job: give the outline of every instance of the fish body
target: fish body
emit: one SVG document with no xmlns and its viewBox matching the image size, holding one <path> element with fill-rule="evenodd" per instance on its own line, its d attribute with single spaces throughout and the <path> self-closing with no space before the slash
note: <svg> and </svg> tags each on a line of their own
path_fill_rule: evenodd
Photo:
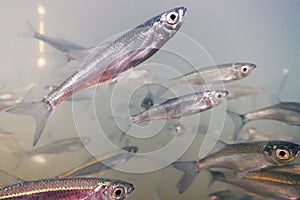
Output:
<svg viewBox="0 0 300 200">
<path fill-rule="evenodd" d="M 218 105 L 226 99 L 228 92 L 224 90 L 214 90 L 210 91 L 207 91 L 190 94 L 168 100 L 158 105 L 153 106 L 149 109 L 135 115 L 129 117 L 129 121 L 132 123 L 139 123 L 152 120 L 165 119 L 171 119 L 178 118 L 205 111 L 214 107 Z"/>
<path fill-rule="evenodd" d="M 34 39 L 35 38 L 46 43 L 57 50 L 61 52 L 66 53 L 66 57 L 68 58 L 68 61 L 75 60 L 76 60 L 77 56 L 79 59 L 79 54 L 83 59 L 84 55 L 87 55 L 89 51 L 89 49 L 81 46 L 73 42 L 62 39 L 55 38 L 42 34 L 35 30 L 29 22 L 28 23 L 29 28 L 33 31 L 34 35 Z"/>
<path fill-rule="evenodd" d="M 103 157 L 103 156 L 98 159 L 94 158 L 88 160 L 82 164 L 74 168 L 73 169 L 58 176 L 58 178 L 72 177 L 90 175 L 95 174 L 100 172 L 111 168 L 125 162 L 133 156 L 137 151 L 137 147 L 131 146 L 127 146 L 129 147 L 122 148 L 128 152 L 119 151 L 114 153 Z"/>
<path fill-rule="evenodd" d="M 212 174 L 213 180 L 215 180 L 231 184 L 232 185 L 237 186 L 247 191 L 264 197 L 277 199 L 280 200 L 295 200 L 300 199 L 300 175 L 291 173 L 283 172 L 261 171 L 255 172 L 251 172 L 243 175 L 241 178 L 239 174 L 230 173 L 214 172 L 209 172 Z"/>
<path fill-rule="evenodd" d="M 82 200 L 80 199 L 91 200 L 96 199 L 103 200 L 124 199 L 134 191 L 134 186 L 131 184 L 123 181 L 106 179 L 98 178 L 67 178 L 63 179 L 50 179 L 34 181 L 25 181 L 0 189 L 0 199 L 23 200 L 41 199 L 46 200 L 50 200 L 54 199 L 59 200 Z"/>
<path fill-rule="evenodd" d="M 278 104 L 276 104 L 272 106 L 264 108 L 251 112 L 241 115 L 238 114 L 231 111 L 227 110 L 228 115 L 231 117 L 235 124 L 235 128 L 234 139 L 236 139 L 238 135 L 238 134 L 244 125 L 249 122 L 259 120 L 274 120 L 289 124 L 290 125 L 300 126 L 300 103 L 296 102 L 281 102 Z"/>
<path fill-rule="evenodd" d="M 230 87 L 226 87 L 226 89 L 229 93 L 228 97 L 226 98 L 229 100 L 235 99 L 247 96 L 254 95 L 263 94 L 265 92 L 264 89 L 260 88 L 250 87 L 246 87 L 232 86 L 228 86 Z"/>
<path fill-rule="evenodd" d="M 235 196 L 230 190 L 226 189 L 224 190 L 223 190 L 211 193 L 208 195 L 210 200 L 249 200 L 253 199 L 253 196 L 247 195 L 247 194 L 242 197 L 239 197 L 241 198 Z"/>
<path fill-rule="evenodd" d="M 271 140 L 272 141 L 258 141 L 245 143 L 229 144 L 220 150 L 198 161 L 179 161 L 172 164 L 173 167 L 184 172 L 184 174 L 177 184 L 177 188 L 181 194 L 187 189 L 196 177 L 199 172 L 206 169 L 213 168 L 222 168 L 229 169 L 242 172 L 259 170 L 264 168 L 276 166 L 281 166 L 290 163 L 298 157 L 300 150 L 300 145 L 291 142 Z"/>
<path fill-rule="evenodd" d="M 148 89 L 146 94 L 142 101 L 140 106 L 146 110 L 149 110 L 154 104 L 154 95 L 150 89 L 148 84 Z"/>
<path fill-rule="evenodd" d="M 241 79 L 246 77 L 251 74 L 251 73 L 255 68 L 256 70 L 256 65 L 251 63 L 229 63 L 227 64 L 223 64 L 201 68 L 191 72 L 179 77 L 173 78 L 171 83 L 174 84 L 178 84 L 182 83 L 191 84 L 203 85 L 210 84 L 218 84 L 225 83 Z"/>
<path fill-rule="evenodd" d="M 269 170 L 275 171 L 278 171 L 287 172 L 300 174 L 300 164 L 289 164 L 287 165 L 282 166 L 278 167 L 275 167 Z"/>
<path fill-rule="evenodd" d="M 80 138 L 77 137 L 73 138 L 69 138 L 57 141 L 55 141 L 49 144 L 36 148 L 26 153 L 30 156 L 45 154 L 58 154 L 64 152 L 69 152 L 78 150 L 89 144 L 91 140 L 89 139 L 91 138 L 86 137 Z"/>
<path fill-rule="evenodd" d="M 111 81 L 119 75 L 138 65 L 153 55 L 172 37 L 173 37 L 182 24 L 186 13 L 186 8 L 182 7 L 178 7 L 165 12 L 148 20 L 135 28 L 124 34 L 110 43 L 99 47 L 94 48 L 84 60 L 79 69 L 54 90 L 41 100 L 24 104 L 7 110 L 7 112 L 18 114 L 32 115 L 36 121 L 36 130 L 33 143 L 33 147 L 37 143 L 44 128 L 47 120 L 55 107 L 62 103 L 66 99 L 75 93 L 89 87 Z"/>
</svg>

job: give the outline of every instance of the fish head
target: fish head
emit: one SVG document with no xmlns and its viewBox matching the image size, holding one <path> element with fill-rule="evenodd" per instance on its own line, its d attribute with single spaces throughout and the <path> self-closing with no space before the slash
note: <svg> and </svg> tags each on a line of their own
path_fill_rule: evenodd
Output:
<svg viewBox="0 0 300 200">
<path fill-rule="evenodd" d="M 172 37 L 179 29 L 182 25 L 187 11 L 187 9 L 183 7 L 178 7 L 169 10 L 151 19 L 152 25 L 154 29 L 157 33 L 163 37 L 164 37 L 167 35 L 170 37 Z"/>
<path fill-rule="evenodd" d="M 265 155 L 269 157 L 272 160 L 279 165 L 283 165 L 291 162 L 296 159 L 299 155 L 300 149 L 300 145 L 291 142 L 285 141 L 274 140 L 268 142 L 264 149 Z"/>
<path fill-rule="evenodd" d="M 248 76 L 256 69 L 256 65 L 251 63 L 234 63 L 232 67 L 234 79 L 237 80 L 244 78 Z"/>
<path fill-rule="evenodd" d="M 126 198 L 133 192 L 135 188 L 134 188 L 133 184 L 118 180 L 109 180 L 104 184 L 101 182 L 98 184 L 102 186 L 98 188 L 103 188 L 103 184 L 105 189 L 101 191 L 102 193 L 102 199 L 111 200 L 122 200 Z"/>
<path fill-rule="evenodd" d="M 212 106 L 218 105 L 219 104 L 225 100 L 228 94 L 228 91 L 224 90 L 212 90 L 214 91 L 210 91 L 209 97 L 210 97 L 212 104 Z"/>
<path fill-rule="evenodd" d="M 208 90 L 197 94 L 198 98 L 197 101 L 202 111 L 207 110 L 218 105 L 225 100 L 227 95 L 228 95 L 228 91 L 224 90 Z"/>
</svg>

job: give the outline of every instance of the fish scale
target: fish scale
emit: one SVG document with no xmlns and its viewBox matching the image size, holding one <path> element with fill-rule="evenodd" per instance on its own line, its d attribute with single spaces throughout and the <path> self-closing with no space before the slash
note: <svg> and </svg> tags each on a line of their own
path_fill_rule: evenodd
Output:
<svg viewBox="0 0 300 200">
<path fill-rule="evenodd" d="M 23 182 L 10 186 L 4 188 L 0 190 L 0 199 L 16 199 L 20 200 L 45 199 L 55 199 L 59 200 L 76 199 L 115 199 L 111 197 L 111 192 L 110 190 L 114 184 L 123 185 L 129 189 L 122 199 L 126 198 L 127 194 L 130 194 L 134 189 L 133 185 L 122 181 L 105 179 L 99 178 L 65 178 L 63 179 L 52 179 L 33 181 L 27 181 Z"/>
<path fill-rule="evenodd" d="M 182 7 L 178 7 L 162 13 L 150 19 L 111 42 L 106 44 L 100 44 L 99 47 L 94 48 L 84 60 L 79 69 L 41 100 L 22 104 L 5 111 L 15 114 L 19 114 L 30 115 L 36 119 L 36 128 L 33 142 L 33 146 L 35 146 L 39 139 L 43 131 L 47 121 L 55 108 L 75 93 L 86 88 L 113 80 L 118 76 L 141 63 L 150 57 L 155 53 L 172 37 L 173 37 L 182 25 L 186 12 L 186 8 Z M 171 19 L 166 17 L 171 13 L 177 19 L 175 22 Z"/>
</svg>

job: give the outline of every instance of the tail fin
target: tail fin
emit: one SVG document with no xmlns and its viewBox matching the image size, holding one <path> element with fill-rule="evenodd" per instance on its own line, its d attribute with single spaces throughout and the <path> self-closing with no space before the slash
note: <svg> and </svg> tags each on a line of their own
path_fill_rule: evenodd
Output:
<svg viewBox="0 0 300 200">
<path fill-rule="evenodd" d="M 36 128 L 33 143 L 34 147 L 37 143 L 42 133 L 48 119 L 53 110 L 52 106 L 47 103 L 46 101 L 40 100 L 38 101 L 37 101 L 26 103 L 21 104 L 7 110 L 5 111 L 7 112 L 15 114 L 30 115 L 35 119 L 36 123 Z"/>
<path fill-rule="evenodd" d="M 226 110 L 227 114 L 228 114 L 235 124 L 235 127 L 233 139 L 236 140 L 240 131 L 246 122 L 245 123 L 244 115 L 241 115 L 236 113 L 229 110 Z"/>
<path fill-rule="evenodd" d="M 209 170 L 208 171 L 211 175 L 211 179 L 208 185 L 209 186 L 211 186 L 216 180 L 221 179 L 225 179 L 225 175 L 221 172 L 217 171 L 213 171 Z"/>
<path fill-rule="evenodd" d="M 180 162 L 176 162 L 172 163 L 172 166 L 175 168 L 184 172 L 184 174 L 178 182 L 176 186 L 179 192 L 179 193 L 183 193 L 192 183 L 196 177 L 199 172 L 195 165 L 196 163 L 196 161 L 178 161 Z"/>
<path fill-rule="evenodd" d="M 41 35 L 36 29 L 34 29 L 30 22 L 27 20 L 26 21 L 28 26 L 33 33 L 35 35 L 33 35 L 35 38 Z"/>
</svg>

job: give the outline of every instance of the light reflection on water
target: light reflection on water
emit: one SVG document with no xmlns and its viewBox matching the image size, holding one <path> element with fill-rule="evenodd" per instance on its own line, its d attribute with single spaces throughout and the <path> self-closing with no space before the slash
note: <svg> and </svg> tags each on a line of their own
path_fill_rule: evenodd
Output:
<svg viewBox="0 0 300 200">
<path fill-rule="evenodd" d="M 10 1 L 2 2 L 0 20 L 4 25 L 0 41 L 1 60 L 0 67 L 1 84 L 5 84 L 5 90 L 11 91 L 33 82 L 38 86 L 26 97 L 26 101 L 37 100 L 48 93 L 44 89 L 44 85 L 57 85 L 67 77 L 70 72 L 68 68 L 75 68 L 79 63 L 73 62 L 61 66 L 62 56 L 45 45 L 46 67 L 39 69 L 36 62 L 39 55 L 38 42 L 31 38 L 26 22 L 27 18 L 36 28 L 39 22 L 36 7 L 42 2 L 47 12 L 45 16 L 45 34 L 57 37 L 62 35 L 69 40 L 85 46 L 92 46 L 115 34 L 131 28 L 148 18 L 167 9 L 182 5 L 188 8 L 188 14 L 180 33 L 170 40 L 163 49 L 177 53 L 185 59 L 178 59 L 172 54 L 161 51 L 139 68 L 151 70 L 151 76 L 156 77 L 164 74 L 163 78 L 172 78 L 178 73 L 184 73 L 196 67 L 239 61 L 246 61 L 256 63 L 258 67 L 252 76 L 230 85 L 239 85 L 265 87 L 275 82 L 283 67 L 287 67 L 290 72 L 282 96 L 285 101 L 299 101 L 299 57 L 297 53 L 300 49 L 299 40 L 299 4 L 290 2 L 284 5 L 278 1 L 273 2 L 265 1 L 263 5 L 258 1 L 245 1 L 241 2 L 232 0 L 224 2 L 213 2 L 199 1 L 183 3 L 179 1 L 123 2 L 100 1 L 102 2 L 82 1 L 45 2 L 29 1 L 24 2 Z M 103 150 L 104 142 L 100 140 L 94 126 L 98 126 L 95 116 L 108 138 L 121 133 L 112 119 L 111 103 L 122 106 L 128 102 L 133 105 L 131 113 L 140 111 L 139 105 L 144 93 L 136 89 L 130 102 L 127 95 L 141 83 L 130 83 L 119 85 L 98 87 L 95 102 L 77 102 L 73 104 L 66 102 L 59 106 L 49 120 L 40 141 L 39 146 L 64 138 L 88 135 L 94 138 L 89 148 L 70 153 L 46 157 L 46 163 L 38 164 L 31 159 L 25 160 L 21 167 L 14 171 L 19 158 L 14 153 L 21 150 L 15 145 L 9 145 L 3 140 L 0 149 L 2 156 L 1 168 L 25 180 L 53 177 L 83 162 L 89 155 L 89 151 L 100 154 L 105 154 L 107 149 Z M 122 179 L 135 184 L 136 190 L 128 199 L 155 199 L 157 187 L 161 187 L 161 199 L 205 199 L 208 192 L 231 187 L 225 184 L 215 183 L 208 189 L 206 188 L 210 178 L 207 172 L 202 172 L 184 194 L 178 194 L 175 186 L 182 173 L 170 167 L 156 171 L 141 174 L 125 173 L 110 169 L 99 176 Z M 31 117 L 0 113 L 1 130 L 13 133 L 24 149 L 31 150 L 35 123 Z M 194 128 L 175 139 L 192 144 L 180 160 L 197 160 L 200 147 L 208 127 L 211 111 L 199 115 L 195 115 L 181 120 L 192 126 L 194 121 L 199 122 L 197 133 L 193 136 Z M 161 132 L 148 140 L 130 139 L 128 145 L 138 145 L 141 153 L 152 152 L 174 141 L 175 136 Z M 225 102 L 228 107 L 240 113 L 264 107 L 275 102 L 267 96 L 259 95 L 254 102 L 251 97 Z M 258 121 L 248 125 L 244 129 L 254 126 L 263 133 L 271 130 L 276 134 L 287 134 L 299 141 L 299 128 L 272 121 Z M 232 121 L 226 117 L 221 138 L 229 138 L 234 127 Z M 174 90 L 181 95 L 197 89 L 196 85 L 192 88 L 180 86 Z M 189 36 L 203 46 L 205 50 L 197 49 L 195 44 L 184 39 L 183 35 Z M 74 120 L 74 112 L 80 116 Z M 212 119 L 223 121 L 222 117 Z M 95 115 L 86 110 L 96 111 Z M 140 168 L 144 166 L 136 161 Z M 210 58 L 205 51 L 209 52 Z"/>
</svg>

